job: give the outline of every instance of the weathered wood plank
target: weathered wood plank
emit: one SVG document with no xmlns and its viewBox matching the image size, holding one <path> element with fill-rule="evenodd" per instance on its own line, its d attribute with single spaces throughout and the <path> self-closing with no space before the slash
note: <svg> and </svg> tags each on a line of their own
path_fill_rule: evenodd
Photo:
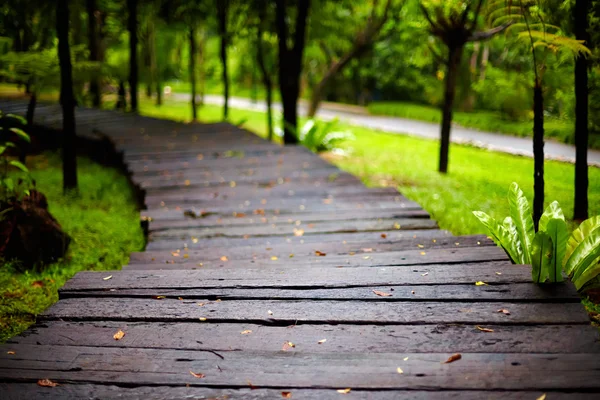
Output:
<svg viewBox="0 0 600 400">
<path fill-rule="evenodd" d="M 27 381 L 38 380 L 41 376 L 51 379 L 92 383 L 104 383 L 142 386 L 147 385 L 171 385 L 176 384 L 209 387 L 246 387 L 250 385 L 265 388 L 291 388 L 416 389 L 481 390 L 491 388 L 498 390 L 563 390 L 600 391 L 600 382 L 597 378 L 600 359 L 596 354 L 508 354 L 464 353 L 461 360 L 445 365 L 451 353 L 306 353 L 297 351 L 259 352 L 226 352 L 219 356 L 213 353 L 200 351 L 128 348 L 104 348 L 60 346 L 38 346 L 20 345 L 18 355 L 11 356 L 0 350 L 0 380 Z M 190 375 L 190 371 L 205 374 L 201 380 Z M 403 374 L 396 372 L 402 366 Z"/>
<path fill-rule="evenodd" d="M 474 285 L 420 285 L 415 287 L 407 286 L 378 286 L 317 289 L 270 289 L 262 288 L 240 289 L 236 288 L 180 289 L 122 289 L 75 291 L 63 290 L 59 293 L 61 298 L 76 297 L 129 297 L 152 298 L 158 296 L 163 296 L 175 299 L 205 299 L 212 300 L 221 299 L 242 300 L 246 299 L 271 300 L 351 300 L 374 301 L 441 301 L 464 300 L 491 301 L 504 302 L 508 301 L 561 302 L 580 302 L 580 297 L 571 285 L 534 285 L 530 283 L 492 284 L 481 287 Z M 388 297 L 381 297 L 375 294 L 374 289 L 391 295 Z"/>
<path fill-rule="evenodd" d="M 491 332 L 484 332 L 477 329 L 475 325 L 404 325 L 392 326 L 370 325 L 297 325 L 290 327 L 257 325 L 248 323 L 221 324 L 136 322 L 94 321 L 80 322 L 51 321 L 35 326 L 24 334 L 9 340 L 7 348 L 17 348 L 16 344 L 72 346 L 75 342 L 79 346 L 137 348 L 157 348 L 187 350 L 241 351 L 280 351 L 284 341 L 290 341 L 296 345 L 295 350 L 312 353 L 388 353 L 398 348 L 402 352 L 418 353 L 441 352 L 450 350 L 454 352 L 515 353 L 600 353 L 597 329 L 591 326 L 585 327 L 578 325 L 535 325 L 529 326 L 485 325 Z M 114 340 L 113 336 L 120 329 L 126 334 L 121 340 Z"/>
<path fill-rule="evenodd" d="M 282 393 L 291 393 L 293 399 L 339 400 L 340 395 L 335 389 L 300 389 L 290 390 L 283 387 L 279 389 L 265 389 L 253 388 L 229 389 L 194 387 L 168 386 L 145 386 L 133 388 L 109 385 L 67 383 L 54 388 L 44 388 L 32 383 L 14 383 L 9 385 L 0 383 L 0 397 L 8 400 L 35 399 L 39 398 L 48 399 L 116 398 L 139 399 L 159 398 L 164 399 L 188 399 L 235 400 L 268 400 L 283 398 Z M 372 391 L 356 389 L 345 395 L 344 399 L 394 400 L 398 399 L 409 400 L 445 400 L 449 399 L 472 400 L 488 399 L 493 400 L 505 400 L 536 399 L 547 393 L 540 391 L 445 391 L 400 390 Z M 552 400 L 589 400 L 597 398 L 597 393 L 567 392 L 552 392 L 548 394 Z"/>
<path fill-rule="evenodd" d="M 41 320 L 53 320 L 58 319 L 74 321 L 108 320 L 131 321 L 195 321 L 199 323 L 244 322 L 271 325 L 290 325 L 302 323 L 333 324 L 373 324 L 378 325 L 459 323 L 466 324 L 589 324 L 589 318 L 581 305 L 576 303 L 536 303 L 440 302 L 378 302 L 348 301 L 326 301 L 230 300 L 208 303 L 200 306 L 196 300 L 119 298 L 86 298 L 66 298 L 53 305 L 40 316 Z M 510 315 L 497 311 L 506 308 Z"/>
<path fill-rule="evenodd" d="M 224 267 L 220 269 L 203 269 L 199 266 L 197 270 L 149 271 L 140 271 L 130 270 L 103 272 L 79 272 L 63 286 L 62 290 L 106 290 L 123 288 L 132 289 L 173 289 L 234 287 L 239 288 L 259 287 L 264 288 L 327 288 L 361 286 L 418 285 L 445 284 L 473 284 L 477 281 L 484 281 L 491 285 L 513 283 L 531 283 L 530 267 L 510 264 L 505 262 L 486 262 L 473 264 L 436 265 L 397 267 L 314 268 L 310 267 L 257 269 Z M 567 282 L 558 285 L 571 285 Z M 103 279 L 108 276 L 112 277 L 107 280 Z"/>
</svg>

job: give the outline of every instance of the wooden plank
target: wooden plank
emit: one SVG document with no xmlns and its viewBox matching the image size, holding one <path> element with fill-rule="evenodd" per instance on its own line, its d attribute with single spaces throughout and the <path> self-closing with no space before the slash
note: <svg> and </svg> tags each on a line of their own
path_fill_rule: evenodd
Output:
<svg viewBox="0 0 600 400">
<path fill-rule="evenodd" d="M 176 321 L 218 323 L 227 322 L 244 323 L 242 322 L 270 325 L 317 324 L 365 324 L 384 325 L 431 324 L 450 323 L 469 324 L 589 324 L 589 318 L 581 304 L 539 303 L 440 302 L 407 302 L 322 301 L 300 301 L 258 300 L 254 301 L 232 300 L 213 302 L 200 306 L 196 300 L 119 298 L 67 298 L 53 305 L 41 315 L 40 320 L 100 321 L 105 320 L 134 321 Z M 506 308 L 510 315 L 497 311 Z"/>
<path fill-rule="evenodd" d="M 269 269 L 273 268 L 280 269 L 307 267 L 337 268 L 418 266 L 438 264 L 472 263 L 486 261 L 510 261 L 503 249 L 491 246 L 468 248 L 436 249 L 424 251 L 424 249 L 389 252 L 350 254 L 329 254 L 325 257 L 316 255 L 314 251 L 309 255 L 296 256 L 295 254 L 277 250 L 248 252 L 245 256 L 229 258 L 229 251 L 224 251 L 219 257 L 207 258 L 202 252 L 172 251 L 167 258 L 155 258 L 146 264 L 132 264 L 128 265 L 128 270 L 139 269 L 197 269 L 202 262 L 202 269 L 221 268 L 225 267 L 239 269 L 247 268 L 254 269 Z M 223 256 L 227 257 L 227 261 L 223 261 Z"/>
<path fill-rule="evenodd" d="M 537 325 L 529 326 L 485 325 L 494 332 L 482 332 L 473 325 L 405 325 L 391 326 L 369 325 L 297 325 L 292 327 L 268 326 L 244 323 L 220 324 L 136 322 L 94 321 L 78 322 L 51 321 L 35 326 L 25 334 L 9 340 L 7 348 L 14 348 L 19 344 L 46 345 L 134 348 L 155 348 L 187 350 L 240 351 L 279 351 L 284 340 L 290 341 L 296 345 L 295 351 L 315 353 L 347 352 L 352 353 L 388 353 L 394 349 L 412 353 L 444 352 L 449 350 L 462 353 L 482 352 L 487 353 L 600 353 L 598 341 L 598 330 L 591 326 L 583 327 L 579 325 Z M 126 334 L 121 340 L 114 340 L 113 336 L 120 329 Z"/>
<path fill-rule="evenodd" d="M 446 237 L 451 238 L 452 236 L 448 231 L 432 230 L 398 230 L 379 232 L 362 232 L 338 233 L 334 235 L 324 234 L 309 235 L 300 237 L 292 236 L 288 237 L 282 236 L 235 238 L 216 237 L 207 239 L 203 239 L 196 244 L 189 240 L 162 240 L 159 242 L 148 242 L 146 250 L 168 250 L 172 251 L 179 248 L 181 249 L 186 247 L 193 248 L 227 247 L 250 246 L 270 247 L 282 245 L 286 245 L 320 243 L 338 243 L 345 244 L 342 242 L 352 243 L 370 241 L 375 244 L 380 240 L 392 240 L 413 239 L 420 240 L 422 244 L 424 241 L 438 239 L 442 237 Z M 381 237 L 384 235 L 385 239 Z"/>
<path fill-rule="evenodd" d="M 149 241 L 178 238 L 184 240 L 194 237 L 199 238 L 221 237 L 268 236 L 282 235 L 287 236 L 294 236 L 295 231 L 302 228 L 304 236 L 313 234 L 359 232 L 378 232 L 404 228 L 409 230 L 434 229 L 438 227 L 435 221 L 428 219 L 421 219 L 402 218 L 404 219 L 374 220 L 329 221 L 306 223 L 297 225 L 293 223 L 279 223 L 222 227 L 204 227 L 168 228 L 156 230 L 151 223 Z"/>
<path fill-rule="evenodd" d="M 177 270 L 169 271 L 138 271 L 130 270 L 103 272 L 84 271 L 77 274 L 63 286 L 62 290 L 105 290 L 126 288 L 133 289 L 174 289 L 234 287 L 239 288 L 327 288 L 361 286 L 368 286 L 452 284 L 473 284 L 477 281 L 484 281 L 491 285 L 511 283 L 531 283 L 531 267 L 510 264 L 505 262 L 486 262 L 474 264 L 436 265 L 397 267 L 380 267 L 324 268 L 316 267 L 253 269 L 246 268 L 240 269 L 229 267 L 218 269 Z M 571 285 L 567 281 L 556 285 Z M 112 277 L 107 280 L 103 279 L 108 276 Z"/>
<path fill-rule="evenodd" d="M 215 300 L 219 299 L 242 300 L 341 300 L 384 301 L 388 302 L 407 301 L 442 301 L 465 300 L 490 301 L 504 302 L 508 301 L 561 302 L 580 303 L 580 297 L 571 285 L 547 285 L 541 286 L 528 283 L 512 283 L 491 285 L 480 287 L 471 284 L 455 285 L 420 285 L 415 287 L 407 286 L 378 286 L 317 289 L 271 289 L 259 288 L 241 289 L 237 288 L 177 289 L 121 289 L 76 291 L 62 290 L 59 298 L 80 297 L 136 297 L 149 299 L 158 296 L 162 296 L 173 299 Z M 389 294 L 389 297 L 381 297 L 375 294 L 375 290 Z"/>
<path fill-rule="evenodd" d="M 452 353 L 313 353 L 293 351 L 263 352 L 226 352 L 222 355 L 201 351 L 128 348 L 104 348 L 60 346 L 40 346 L 20 345 L 18 357 L 7 355 L 5 351 L 0 351 L 0 380 L 34 381 L 43 376 L 50 379 L 85 382 L 142 386 L 147 385 L 172 385 L 176 384 L 209 387 L 247 387 L 250 382 L 253 386 L 265 388 L 297 388 L 410 389 L 431 388 L 453 390 L 481 390 L 491 388 L 498 390 L 563 390 L 600 391 L 599 367 L 600 359 L 596 354 L 510 354 L 464 353 L 461 360 L 448 364 L 444 363 Z M 190 371 L 205 374 L 201 380 L 190 375 Z M 396 372 L 399 366 L 403 367 L 403 375 Z"/>
<path fill-rule="evenodd" d="M 0 397 L 7 400 L 40 398 L 49 399 L 115 398 L 140 399 L 156 398 L 165 399 L 184 399 L 182 398 L 221 400 L 269 400 L 283 398 L 282 393 L 291 393 L 293 399 L 340 400 L 340 393 L 332 389 L 296 389 L 291 391 L 283 387 L 276 389 L 243 388 L 235 389 L 171 386 L 157 386 L 125 387 L 110 385 L 64 383 L 54 388 L 43 388 L 33 383 L 22 383 L 4 384 L 0 383 Z M 504 400 L 537 399 L 547 393 L 540 391 L 460 391 L 398 390 L 375 391 L 355 389 L 342 397 L 349 400 L 367 398 L 371 400 L 446 400 L 450 399 L 471 400 L 487 399 L 492 400 Z M 597 398 L 597 393 L 567 392 L 553 392 L 547 394 L 551 400 L 589 400 Z"/>
</svg>

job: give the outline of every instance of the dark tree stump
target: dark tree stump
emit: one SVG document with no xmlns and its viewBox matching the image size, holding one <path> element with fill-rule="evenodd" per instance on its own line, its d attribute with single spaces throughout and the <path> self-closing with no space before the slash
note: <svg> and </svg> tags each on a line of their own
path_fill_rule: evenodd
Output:
<svg viewBox="0 0 600 400">
<path fill-rule="evenodd" d="M 40 192 L 32 190 L 30 195 L 24 197 L 21 201 L 9 203 L 2 206 L 1 210 L 7 210 L 5 217 L 0 223 L 0 254 L 7 260 L 18 259 L 23 269 L 29 269 L 53 262 L 64 256 L 66 252 L 71 239 L 62 229 L 59 223 L 49 212 L 46 197 Z"/>
</svg>

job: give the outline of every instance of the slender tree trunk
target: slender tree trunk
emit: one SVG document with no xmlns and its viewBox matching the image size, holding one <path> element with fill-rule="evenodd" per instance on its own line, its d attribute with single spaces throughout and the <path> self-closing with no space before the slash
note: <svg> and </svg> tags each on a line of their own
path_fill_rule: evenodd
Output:
<svg viewBox="0 0 600 400">
<path fill-rule="evenodd" d="M 460 46 L 459 47 L 449 48 L 449 52 L 447 62 L 447 72 L 445 82 L 444 102 L 442 112 L 441 137 L 439 163 L 439 173 L 447 173 L 448 169 L 449 149 L 454 98 L 455 98 L 458 69 L 464 47 Z"/>
<path fill-rule="evenodd" d="M 573 219 L 581 221 L 588 218 L 588 165 L 587 161 L 588 141 L 588 103 L 589 99 L 588 76 L 588 63 L 585 55 L 578 55 L 575 62 L 575 141 L 576 151 L 575 174 L 574 215 Z M 589 0 L 576 0 L 574 10 L 574 23 L 576 39 L 589 42 L 588 29 L 589 25 L 588 18 Z"/>
<path fill-rule="evenodd" d="M 96 15 L 97 7 L 96 0 L 87 0 L 86 4 L 88 20 L 88 30 L 89 52 L 89 60 L 93 62 L 97 62 L 99 57 L 98 44 L 98 32 L 96 21 Z M 92 97 L 92 103 L 93 107 L 100 107 L 101 101 L 100 85 L 98 75 L 91 78 L 89 90 Z"/>
<path fill-rule="evenodd" d="M 540 218 L 543 212 L 544 198 L 544 136 L 543 95 L 541 82 L 538 79 L 534 87 L 534 100 L 533 104 L 534 112 L 533 144 L 534 162 L 534 190 L 533 213 L 533 217 L 535 229 L 537 231 Z"/>
<path fill-rule="evenodd" d="M 130 91 L 131 111 L 137 113 L 138 109 L 138 66 L 137 47 L 138 41 L 137 28 L 137 0 L 127 0 L 128 12 L 129 12 L 128 19 L 129 42 L 130 64 L 130 75 L 129 77 Z"/>
<path fill-rule="evenodd" d="M 189 67 L 190 80 L 191 88 L 191 98 L 192 118 L 193 122 L 197 120 L 196 90 L 196 67 L 195 63 L 196 51 L 196 47 L 195 28 L 191 25 L 189 33 L 190 52 Z"/>
<path fill-rule="evenodd" d="M 156 84 L 156 104 L 157 106 L 161 106 L 163 103 L 162 93 L 163 89 L 160 79 L 157 79 Z"/>
<path fill-rule="evenodd" d="M 35 110 L 37 102 L 37 95 L 35 91 L 33 91 L 30 96 L 26 113 L 26 117 L 27 125 L 30 129 L 33 126 Z M 19 161 L 25 164 L 26 160 L 27 153 L 29 150 L 29 143 L 22 143 L 20 147 Z"/>
<path fill-rule="evenodd" d="M 228 36 L 227 25 L 228 0 L 217 0 L 217 5 L 219 25 L 220 43 L 220 56 L 222 64 L 222 76 L 224 91 L 223 118 L 225 121 L 228 117 L 229 84 L 228 76 L 227 57 Z"/>
<path fill-rule="evenodd" d="M 64 191 L 73 190 L 77 190 L 76 147 L 76 140 L 72 70 L 69 42 L 69 17 L 68 0 L 57 0 L 56 17 L 58 44 L 58 55 L 60 67 L 61 85 L 61 93 L 60 95 L 63 114 L 63 149 L 62 153 L 63 161 L 63 187 Z"/>
<path fill-rule="evenodd" d="M 127 101 L 125 84 L 124 80 L 120 79 L 119 81 L 118 94 L 118 98 L 115 109 L 119 109 L 126 110 L 127 106 Z"/>
<path fill-rule="evenodd" d="M 483 51 L 480 63 L 480 74 L 479 79 L 480 81 L 484 81 L 486 76 L 486 70 L 489 58 L 489 44 L 484 42 L 483 47 Z"/>
<path fill-rule="evenodd" d="M 284 144 L 294 144 L 298 143 L 298 139 L 296 135 L 297 125 L 297 104 L 299 93 L 300 79 L 300 75 L 302 67 L 302 59 L 305 42 L 306 24 L 308 13 L 310 6 L 310 0 L 299 0 L 297 6 L 293 48 L 289 49 L 287 43 L 286 4 L 285 0 L 276 0 L 276 23 L 278 36 L 279 60 L 279 85 L 283 108 L 284 126 Z"/>
<path fill-rule="evenodd" d="M 259 16 L 260 21 L 258 26 L 257 35 L 257 63 L 262 75 L 262 81 L 264 85 L 266 93 L 267 113 L 268 135 L 268 140 L 272 142 L 273 138 L 272 104 L 272 80 L 266 65 L 264 52 L 263 31 L 263 24 L 266 18 L 266 3 L 261 8 Z"/>
</svg>

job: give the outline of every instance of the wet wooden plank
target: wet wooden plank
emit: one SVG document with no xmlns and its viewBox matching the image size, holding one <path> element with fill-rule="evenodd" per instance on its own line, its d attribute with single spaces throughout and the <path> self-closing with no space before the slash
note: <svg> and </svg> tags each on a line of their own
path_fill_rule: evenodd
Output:
<svg viewBox="0 0 600 400">
<path fill-rule="evenodd" d="M 492 387 L 497 390 L 563 390 L 596 391 L 600 390 L 600 380 L 596 379 L 600 361 L 596 354 L 519 354 L 464 353 L 461 360 L 448 364 L 444 363 L 452 353 L 308 353 L 292 351 L 264 352 L 226 352 L 222 355 L 202 351 L 126 348 L 106 348 L 59 346 L 37 346 L 21 345 L 18 357 L 13 357 L 0 350 L 0 380 L 36 381 L 40 376 L 58 380 L 143 386 L 148 385 L 172 385 L 176 384 L 209 387 L 247 387 L 250 382 L 253 386 L 265 388 L 293 388 L 416 389 L 430 388 L 453 390 L 482 390 Z M 201 380 L 190 375 L 190 371 L 205 374 Z M 400 365 L 404 374 L 396 372 Z"/>
<path fill-rule="evenodd" d="M 86 297 L 64 299 L 53 305 L 40 316 L 41 321 L 58 319 L 74 321 L 86 320 L 153 321 L 182 321 L 203 323 L 244 322 L 268 325 L 321 324 L 370 324 L 381 325 L 454 323 L 462 324 L 589 324 L 589 317 L 581 305 L 577 303 L 535 303 L 443 302 L 374 302 L 354 301 L 256 300 L 252 301 L 238 300 L 225 300 L 218 302 L 210 302 L 200 306 L 196 300 L 119 298 L 97 298 Z M 509 315 L 499 312 L 499 308 L 509 310 Z"/>
<path fill-rule="evenodd" d="M 24 335 L 10 339 L 8 349 L 20 344 L 69 346 L 75 344 L 80 346 L 131 348 L 156 348 L 189 350 L 240 351 L 280 351 L 284 341 L 290 341 L 296 345 L 293 351 L 316 353 L 346 352 L 351 353 L 388 353 L 400 348 L 402 352 L 417 353 L 441 352 L 526 353 L 599 353 L 598 332 L 595 328 L 576 325 L 485 325 L 491 332 L 483 332 L 474 325 L 402 325 L 392 326 L 370 325 L 296 325 L 292 327 L 268 326 L 246 323 L 208 324 L 175 322 L 171 323 L 149 322 L 99 321 L 72 322 L 62 321 L 50 321 L 36 326 Z M 114 340 L 113 336 L 120 329 L 126 334 L 121 340 Z"/>
</svg>

